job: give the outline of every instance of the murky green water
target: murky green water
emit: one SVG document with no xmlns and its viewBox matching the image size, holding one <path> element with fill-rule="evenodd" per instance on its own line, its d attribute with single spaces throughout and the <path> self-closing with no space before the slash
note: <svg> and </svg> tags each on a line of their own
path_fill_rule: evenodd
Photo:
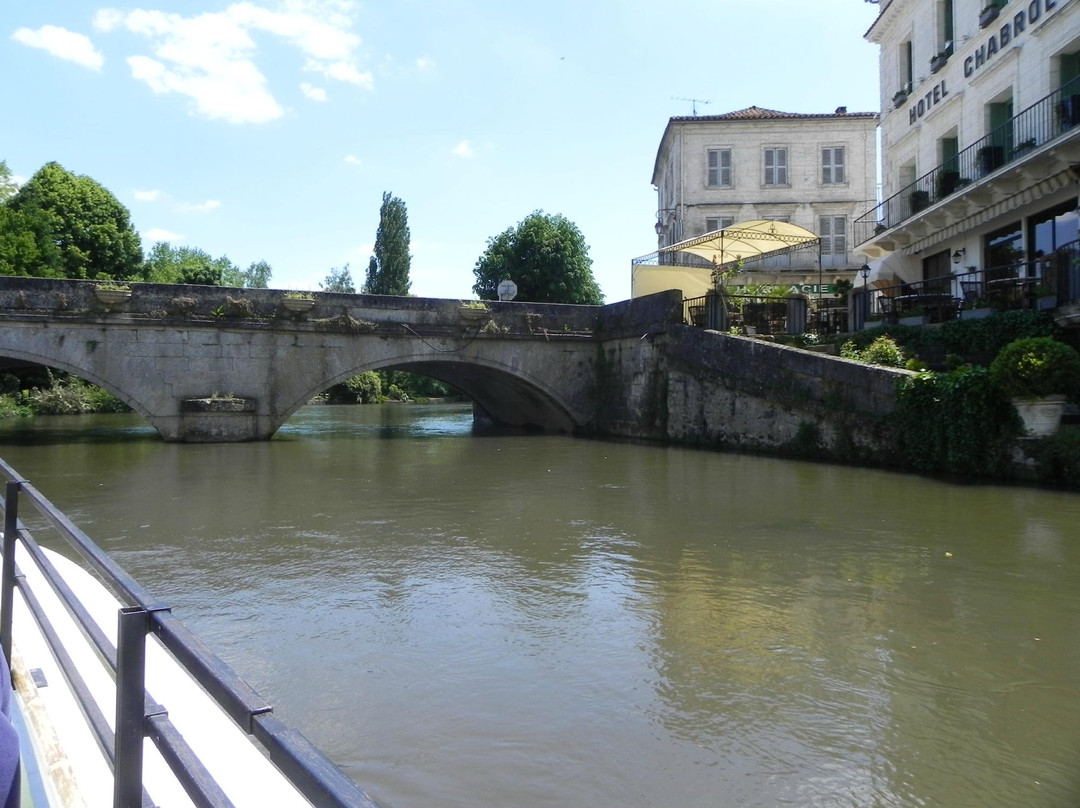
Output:
<svg viewBox="0 0 1080 808">
<path fill-rule="evenodd" d="M 214 446 L 165 445 L 133 415 L 0 423 L 0 453 L 187 622 L 300 729 L 380 801 L 394 808 L 490 806 L 1070 806 L 1080 802 L 1080 496 L 1019 488 L 971 486 L 872 471 L 664 448 L 547 437 L 473 437 L 468 407 L 306 407 L 270 443 Z"/>
</svg>

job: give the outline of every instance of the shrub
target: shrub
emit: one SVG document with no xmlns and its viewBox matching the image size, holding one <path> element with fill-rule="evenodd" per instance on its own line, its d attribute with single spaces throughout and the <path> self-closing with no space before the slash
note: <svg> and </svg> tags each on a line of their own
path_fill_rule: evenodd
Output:
<svg viewBox="0 0 1080 808">
<path fill-rule="evenodd" d="M 919 471 L 952 473 L 975 476 L 1009 476 L 1012 444 L 1020 431 L 1018 416 L 1008 399 L 992 381 L 986 367 L 965 367 L 950 373 L 923 373 L 899 383 L 896 411 L 893 416 L 897 451 L 907 465 Z"/>
<path fill-rule="evenodd" d="M 1069 346 L 1048 337 L 1035 337 L 1015 340 L 1001 350 L 989 367 L 992 381 L 1007 395 L 1014 397 L 1031 398 L 1062 394 L 1074 399 L 1080 392 L 1080 354 Z"/>
<path fill-rule="evenodd" d="M 860 350 L 855 341 L 851 340 L 844 343 L 839 353 L 842 357 L 867 363 L 895 367 L 904 367 L 906 359 L 903 352 L 892 337 L 882 334 L 866 347 Z"/>
</svg>

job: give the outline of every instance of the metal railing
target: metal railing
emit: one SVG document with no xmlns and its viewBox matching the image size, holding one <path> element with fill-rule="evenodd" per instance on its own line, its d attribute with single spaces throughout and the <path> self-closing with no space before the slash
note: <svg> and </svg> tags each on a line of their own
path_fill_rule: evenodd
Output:
<svg viewBox="0 0 1080 808">
<path fill-rule="evenodd" d="M 1080 125 L 1080 76 L 1024 110 L 982 138 L 855 220 L 853 230 L 856 244 L 865 243 L 876 234 L 895 227 L 926 208 L 955 194 L 971 183 L 1022 159 L 1031 151 L 1062 137 Z"/>
<path fill-rule="evenodd" d="M 795 297 L 730 293 L 725 292 L 684 299 L 683 310 L 685 324 L 699 327 L 725 331 L 736 331 L 742 334 L 765 335 L 800 334 L 807 330 L 808 300 L 803 297 Z"/>
<path fill-rule="evenodd" d="M 982 316 L 987 313 L 1027 309 L 1036 310 L 1052 310 L 1060 306 L 1080 301 L 1080 242 L 1072 242 L 1047 255 L 1034 259 L 880 288 L 858 287 L 853 291 L 866 300 L 856 305 L 856 328 L 867 322 L 882 321 L 893 324 L 909 321 L 937 323 L 955 319 Z"/>
<path fill-rule="evenodd" d="M 53 654 L 114 774 L 113 808 L 135 808 L 149 803 L 142 780 L 143 738 L 150 738 L 191 800 L 198 806 L 231 806 L 230 799 L 178 731 L 163 708 L 153 703 L 144 687 L 147 634 L 152 634 L 250 739 L 257 742 L 281 772 L 309 802 L 328 808 L 377 808 L 377 804 L 299 733 L 287 727 L 273 715 L 271 706 L 204 645 L 165 606 L 150 595 L 37 490 L 1 459 L 0 472 L 7 481 L 4 502 L 3 566 L 0 581 L 0 645 L 6 658 L 11 661 L 14 593 L 17 589 Z M 28 503 L 61 538 L 76 551 L 126 605 L 119 610 L 117 644 L 113 646 L 19 518 L 19 506 Z M 116 719 L 113 731 L 94 698 L 81 671 L 74 664 L 25 575 L 16 566 L 17 545 L 45 579 L 116 680 Z"/>
</svg>

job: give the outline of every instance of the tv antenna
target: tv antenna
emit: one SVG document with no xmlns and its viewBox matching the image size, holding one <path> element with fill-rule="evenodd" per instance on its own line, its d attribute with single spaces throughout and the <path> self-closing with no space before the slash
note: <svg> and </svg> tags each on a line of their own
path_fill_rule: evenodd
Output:
<svg viewBox="0 0 1080 808">
<path fill-rule="evenodd" d="M 692 115 L 696 117 L 697 115 L 696 106 L 700 103 L 704 105 L 711 103 L 711 100 L 707 100 L 691 98 L 672 97 L 672 100 L 687 101 L 692 102 Z"/>
</svg>

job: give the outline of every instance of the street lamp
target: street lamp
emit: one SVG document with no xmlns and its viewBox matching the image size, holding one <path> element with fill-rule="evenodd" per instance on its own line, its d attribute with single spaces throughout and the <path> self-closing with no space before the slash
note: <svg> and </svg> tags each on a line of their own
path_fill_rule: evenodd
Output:
<svg viewBox="0 0 1080 808">
<path fill-rule="evenodd" d="M 864 264 L 860 270 L 860 276 L 862 277 L 864 284 L 864 295 L 866 290 L 867 285 L 868 277 L 871 271 L 871 269 L 868 264 Z"/>
<path fill-rule="evenodd" d="M 656 233 L 658 237 L 663 235 L 665 227 L 662 216 L 663 213 L 670 212 L 675 212 L 677 208 L 661 208 L 656 213 L 656 221 L 654 227 Z"/>
</svg>

